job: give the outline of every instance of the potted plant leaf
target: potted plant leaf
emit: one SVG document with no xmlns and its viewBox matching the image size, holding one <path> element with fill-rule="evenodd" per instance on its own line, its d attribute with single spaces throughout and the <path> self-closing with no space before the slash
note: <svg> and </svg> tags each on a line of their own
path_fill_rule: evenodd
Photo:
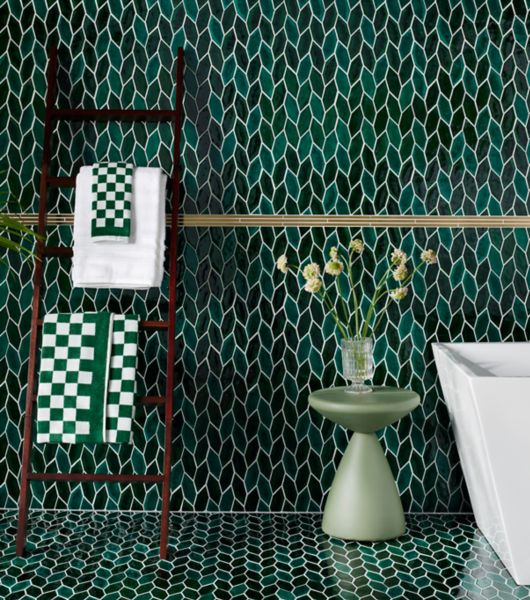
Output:
<svg viewBox="0 0 530 600">
<path fill-rule="evenodd" d="M 5 190 L 0 190 L 0 248 L 9 251 L 15 252 L 23 256 L 24 259 L 30 259 L 35 256 L 33 248 L 33 244 L 36 239 L 41 239 L 41 236 L 7 211 L 8 197 L 8 192 Z M 8 267 L 4 254 L 6 252 L 0 252 L 0 263 Z M 1 180 L 5 177 L 6 170 L 2 169 L 0 173 Z"/>
</svg>

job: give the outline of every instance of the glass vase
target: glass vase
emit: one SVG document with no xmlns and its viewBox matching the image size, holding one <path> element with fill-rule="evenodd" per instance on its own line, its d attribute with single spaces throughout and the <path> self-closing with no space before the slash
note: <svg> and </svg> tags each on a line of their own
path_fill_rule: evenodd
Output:
<svg viewBox="0 0 530 600">
<path fill-rule="evenodd" d="M 347 391 L 353 393 L 368 393 L 372 391 L 371 386 L 365 384 L 365 381 L 371 379 L 374 371 L 373 350 L 373 341 L 371 337 L 363 338 L 343 339 L 341 344 L 342 348 L 343 377 L 349 382 L 350 380 L 352 384 L 347 387 Z"/>
</svg>

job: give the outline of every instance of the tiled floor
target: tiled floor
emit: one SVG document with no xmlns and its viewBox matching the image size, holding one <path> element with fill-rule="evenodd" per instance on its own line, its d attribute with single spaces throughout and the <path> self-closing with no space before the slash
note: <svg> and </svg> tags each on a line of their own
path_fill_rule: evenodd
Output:
<svg viewBox="0 0 530 600">
<path fill-rule="evenodd" d="M 233 599 L 290 598 L 319 599 L 396 598 L 410 600 L 469 598 L 530 598 L 530 588 L 517 586 L 475 526 L 472 517 L 464 515 L 417 515 L 408 517 L 409 532 L 399 540 L 391 543 L 361 544 L 330 540 L 319 528 L 320 516 L 311 514 L 175 514 L 172 518 L 172 551 L 170 560 L 159 562 L 157 554 L 158 515 L 151 513 L 103 513 L 33 512 L 30 524 L 30 551 L 26 559 L 14 556 L 15 511 L 5 511 L 0 514 L 0 598 L 9 600 L 69 598 L 73 600 L 134 598 L 138 600 L 159 599 Z"/>
</svg>

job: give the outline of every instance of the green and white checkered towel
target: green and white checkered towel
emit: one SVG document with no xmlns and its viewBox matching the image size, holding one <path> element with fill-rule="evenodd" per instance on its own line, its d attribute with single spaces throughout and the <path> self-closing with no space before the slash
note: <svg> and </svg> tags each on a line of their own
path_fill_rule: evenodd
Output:
<svg viewBox="0 0 530 600">
<path fill-rule="evenodd" d="M 138 326 L 138 317 L 134 315 L 115 315 L 105 312 L 99 313 L 49 314 L 44 317 L 40 373 L 37 401 L 37 442 L 76 443 L 130 442 L 132 421 L 134 416 L 134 403 Z"/>
<path fill-rule="evenodd" d="M 92 165 L 92 201 L 91 224 L 91 241 L 96 242 L 112 241 L 117 242 L 128 242 L 131 234 L 131 211 L 133 172 L 133 165 L 125 162 L 112 162 Z"/>
<path fill-rule="evenodd" d="M 139 317 L 135 315 L 114 315 L 112 333 L 112 346 L 107 400 L 106 425 L 107 430 L 106 441 L 112 443 L 132 443 L 132 423 L 135 413 L 134 399 L 136 390 L 136 375 Z"/>
</svg>

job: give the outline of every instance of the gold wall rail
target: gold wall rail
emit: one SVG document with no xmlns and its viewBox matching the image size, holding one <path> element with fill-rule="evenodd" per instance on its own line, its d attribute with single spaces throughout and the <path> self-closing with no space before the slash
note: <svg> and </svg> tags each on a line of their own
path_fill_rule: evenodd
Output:
<svg viewBox="0 0 530 600">
<path fill-rule="evenodd" d="M 480 228 L 491 227 L 495 228 L 504 227 L 512 228 L 517 227 L 530 228 L 530 216 L 433 216 L 395 215 L 235 215 L 188 215 L 183 216 L 183 226 L 194 227 L 312 227 L 396 227 L 410 228 L 441 227 L 461 228 L 465 227 Z"/>
<path fill-rule="evenodd" d="M 292 215 L 278 214 L 272 215 L 254 214 L 187 214 L 179 216 L 180 225 L 184 227 L 307 227 L 365 227 L 432 228 L 530 228 L 530 216 L 461 216 L 421 215 Z M 48 215 L 47 221 L 49 225 L 73 225 L 73 213 L 57 213 Z M 10 215 L 17 218 L 27 225 L 37 225 L 38 217 L 37 213 L 13 213 Z"/>
</svg>

